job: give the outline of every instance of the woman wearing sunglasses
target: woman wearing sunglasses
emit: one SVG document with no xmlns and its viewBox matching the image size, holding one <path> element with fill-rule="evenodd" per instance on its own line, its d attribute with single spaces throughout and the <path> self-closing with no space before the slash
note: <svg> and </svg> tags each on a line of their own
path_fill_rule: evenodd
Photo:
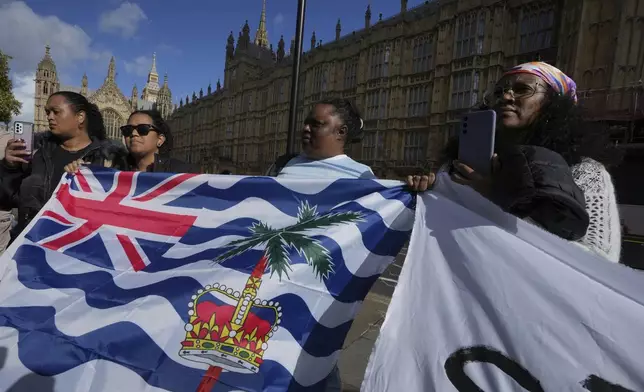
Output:
<svg viewBox="0 0 644 392">
<path fill-rule="evenodd" d="M 192 165 L 170 157 L 173 142 L 171 130 L 158 111 L 154 110 L 140 110 L 131 114 L 128 120 L 128 124 L 121 127 L 123 141 L 128 151 L 126 170 L 137 171 L 183 173 L 197 173 L 196 168 Z M 66 166 L 65 170 L 71 173 L 76 172 L 83 162 L 76 161 Z"/>
<path fill-rule="evenodd" d="M 141 110 L 131 114 L 128 120 L 128 124 L 121 127 L 121 131 L 125 145 L 129 152 L 128 159 L 130 170 L 139 171 L 185 173 L 197 173 L 196 168 L 192 165 L 170 157 L 173 141 L 171 130 L 158 111 L 154 110 Z"/>
</svg>

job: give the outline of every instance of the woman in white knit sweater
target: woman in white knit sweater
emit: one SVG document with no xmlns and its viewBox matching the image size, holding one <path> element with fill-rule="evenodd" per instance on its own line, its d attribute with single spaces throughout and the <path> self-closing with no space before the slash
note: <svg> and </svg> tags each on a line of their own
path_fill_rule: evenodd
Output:
<svg viewBox="0 0 644 392">
<path fill-rule="evenodd" d="M 497 113 L 497 151 L 503 146 L 537 146 L 559 154 L 565 160 L 564 169 L 571 172 L 561 174 L 572 178 L 577 187 L 583 192 L 588 225 L 585 233 L 574 241 L 612 262 L 619 262 L 621 243 L 621 228 L 615 192 L 611 178 L 604 165 L 598 161 L 610 148 L 608 140 L 598 143 L 598 137 L 603 137 L 584 123 L 581 110 L 577 105 L 576 88 L 575 82 L 558 69 L 546 63 L 534 62 L 517 66 L 506 72 L 496 85 L 490 105 Z M 484 195 L 490 195 L 490 187 L 495 186 L 492 179 L 484 178 L 462 163 L 454 161 L 451 179 L 462 184 L 471 186 Z"/>
</svg>

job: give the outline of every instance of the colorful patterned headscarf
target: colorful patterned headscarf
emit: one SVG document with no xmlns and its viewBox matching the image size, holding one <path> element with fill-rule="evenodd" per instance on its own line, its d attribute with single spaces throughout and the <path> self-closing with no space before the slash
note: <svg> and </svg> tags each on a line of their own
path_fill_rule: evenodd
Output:
<svg viewBox="0 0 644 392">
<path fill-rule="evenodd" d="M 575 103 L 577 102 L 576 83 L 559 69 L 545 62 L 530 62 L 515 66 L 503 75 L 507 75 L 521 73 L 525 73 L 534 75 L 540 78 L 559 94 L 571 96 Z"/>
</svg>

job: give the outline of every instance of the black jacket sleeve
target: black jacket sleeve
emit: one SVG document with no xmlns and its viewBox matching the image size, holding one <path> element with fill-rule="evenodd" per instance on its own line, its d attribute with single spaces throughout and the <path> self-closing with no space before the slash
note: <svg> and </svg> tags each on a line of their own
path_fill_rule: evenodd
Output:
<svg viewBox="0 0 644 392">
<path fill-rule="evenodd" d="M 0 163 L 0 209 L 4 210 L 8 210 L 12 208 L 18 207 L 18 200 L 20 191 L 20 187 L 24 178 L 28 176 L 30 172 L 30 165 L 26 168 L 21 165 L 17 167 L 10 167 L 4 159 Z"/>
<path fill-rule="evenodd" d="M 586 209 L 584 195 L 581 189 L 575 184 L 571 169 L 565 160 L 557 153 L 542 147 L 532 146 L 517 146 L 500 152 L 498 157 L 502 168 L 494 175 L 493 184 L 493 196 L 494 202 L 510 213 L 522 218 L 530 218 L 546 230 L 567 240 L 577 240 L 585 236 L 589 223 L 589 216 Z"/>
</svg>

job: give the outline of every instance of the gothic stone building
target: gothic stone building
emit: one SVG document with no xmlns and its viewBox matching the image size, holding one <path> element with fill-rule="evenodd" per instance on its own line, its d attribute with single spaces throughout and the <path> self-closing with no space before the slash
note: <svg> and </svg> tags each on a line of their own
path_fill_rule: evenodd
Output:
<svg viewBox="0 0 644 392">
<path fill-rule="evenodd" d="M 340 19 L 335 26 L 335 40 L 322 45 L 312 33 L 309 50 L 303 55 L 297 117 L 299 124 L 315 102 L 323 98 L 340 96 L 355 99 L 364 116 L 366 133 L 362 143 L 351 148 L 349 152 L 353 157 L 371 166 L 378 176 L 396 178 L 422 168 L 435 170 L 443 144 L 456 131 L 460 115 L 478 103 L 507 68 L 518 63 L 538 59 L 558 65 L 578 82 L 582 103 L 591 106 L 598 119 L 613 122 L 617 130 L 636 117 L 642 118 L 642 104 L 634 102 L 644 63 L 643 28 L 644 5 L 641 0 L 608 1 L 598 0 L 434 0 L 412 8 L 401 0 L 399 14 L 387 19 L 379 17 L 374 21 L 370 7 L 366 10 L 363 29 L 343 35 Z M 201 165 L 204 172 L 218 172 L 227 169 L 240 174 L 260 174 L 286 149 L 292 52 L 286 52 L 283 36 L 279 41 L 276 52 L 269 43 L 266 28 L 266 9 L 264 5 L 254 41 L 247 22 L 235 41 L 232 31 L 227 41 L 224 84 L 184 99 L 169 120 L 176 135 L 175 154 L 178 158 Z M 633 140 L 632 129 L 623 139 Z"/>
<path fill-rule="evenodd" d="M 34 122 L 36 131 L 45 131 L 49 129 L 48 123 L 44 109 L 48 98 L 53 93 L 59 91 L 74 91 L 87 97 L 89 101 L 97 105 L 103 116 L 108 137 L 119 141 L 121 137 L 119 128 L 126 123 L 129 116 L 134 110 L 156 108 L 167 118 L 173 110 L 171 92 L 169 88 L 167 74 L 162 87 L 159 86 L 159 78 L 156 68 L 156 55 L 153 55 L 152 64 L 143 93 L 139 99 L 136 85 L 132 88 L 132 93 L 129 99 L 122 93 L 116 83 L 116 69 L 115 60 L 112 56 L 109 64 L 107 75 L 102 85 L 96 91 L 88 90 L 88 79 L 85 74 L 82 79 L 81 87 L 69 86 L 61 86 L 58 77 L 55 63 L 51 55 L 50 47 L 46 46 L 45 55 L 38 65 L 36 74 L 35 87 Z"/>
</svg>

